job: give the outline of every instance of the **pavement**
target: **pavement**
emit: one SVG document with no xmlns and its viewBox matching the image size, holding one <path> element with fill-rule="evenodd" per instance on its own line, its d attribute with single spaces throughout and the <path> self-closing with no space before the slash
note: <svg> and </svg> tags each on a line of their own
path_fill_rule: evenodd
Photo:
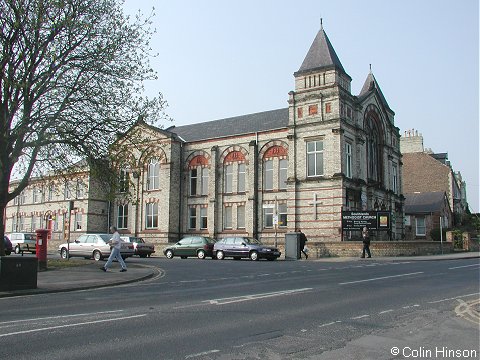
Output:
<svg viewBox="0 0 480 360">
<path fill-rule="evenodd" d="M 83 290 L 114 286 L 142 281 L 163 276 L 163 270 L 152 265 L 134 264 L 128 264 L 128 272 L 119 272 L 120 268 L 118 264 L 114 264 L 107 272 L 100 270 L 100 266 L 104 263 L 91 262 L 93 263 L 84 265 L 59 269 L 52 269 L 37 272 L 37 288 L 33 289 L 7 290 L 0 291 L 0 298 L 8 297 Z M 330 262 L 335 262 L 358 261 L 362 262 L 375 261 L 438 261 L 480 258 L 480 252 L 463 252 L 440 255 L 418 256 L 386 257 L 375 257 L 362 259 L 349 257 L 325 258 L 302 260 L 299 261 Z"/>
</svg>

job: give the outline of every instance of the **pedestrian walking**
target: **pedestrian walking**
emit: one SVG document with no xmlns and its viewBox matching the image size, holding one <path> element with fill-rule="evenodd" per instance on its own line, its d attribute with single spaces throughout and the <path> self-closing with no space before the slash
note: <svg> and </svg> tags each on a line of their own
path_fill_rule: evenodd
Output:
<svg viewBox="0 0 480 360">
<path fill-rule="evenodd" d="M 111 265 L 114 259 L 117 259 L 121 266 L 120 272 L 126 272 L 127 268 L 125 263 L 120 253 L 121 245 L 122 241 L 116 227 L 111 225 L 110 230 L 113 234 L 112 239 L 108 242 L 111 246 L 111 252 L 109 257 L 105 265 L 100 268 L 102 270 L 106 272 Z"/>
<path fill-rule="evenodd" d="M 367 227 L 364 227 L 362 231 L 363 247 L 362 254 L 361 258 L 365 258 L 365 253 L 367 253 L 367 257 L 370 258 L 371 258 L 371 253 L 369 248 L 370 244 L 370 240 L 369 233 Z"/>
<path fill-rule="evenodd" d="M 308 241 L 304 233 L 300 230 L 298 230 L 299 234 L 300 246 L 301 251 L 300 256 L 301 259 L 301 253 L 303 253 L 305 257 L 305 259 L 308 259 L 308 249 L 306 246 L 306 242 Z"/>
</svg>

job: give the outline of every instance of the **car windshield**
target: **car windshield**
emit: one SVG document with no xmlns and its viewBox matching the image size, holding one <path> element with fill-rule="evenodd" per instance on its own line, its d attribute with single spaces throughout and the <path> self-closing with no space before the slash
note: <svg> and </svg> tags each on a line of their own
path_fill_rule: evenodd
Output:
<svg viewBox="0 0 480 360">
<path fill-rule="evenodd" d="M 34 234 L 25 234 L 25 240 L 36 240 L 36 235 Z"/>
<path fill-rule="evenodd" d="M 254 244 L 261 245 L 261 242 L 258 240 L 254 238 L 245 238 L 244 241 L 249 244 Z"/>
<path fill-rule="evenodd" d="M 207 242 L 207 243 L 212 244 L 214 244 L 216 241 L 212 238 L 207 237 L 205 238 Z"/>
</svg>

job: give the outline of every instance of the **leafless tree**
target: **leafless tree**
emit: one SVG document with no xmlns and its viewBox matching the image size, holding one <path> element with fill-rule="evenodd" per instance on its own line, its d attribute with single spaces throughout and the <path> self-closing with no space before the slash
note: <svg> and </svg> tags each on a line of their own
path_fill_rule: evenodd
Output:
<svg viewBox="0 0 480 360">
<path fill-rule="evenodd" d="M 0 247 L 0 255 L 4 255 L 3 237 L 5 229 L 5 209 L 8 202 L 16 197 L 27 185 L 31 177 L 66 168 L 82 159 L 90 163 L 106 158 L 109 145 L 114 142 L 118 134 L 127 131 L 140 116 L 155 125 L 163 119 L 166 104 L 161 94 L 151 100 L 142 96 L 144 81 L 157 78 L 148 61 L 153 56 L 150 42 L 155 33 L 151 28 L 151 18 L 153 14 L 131 18 L 124 14 L 121 1 L 115 0 L 0 0 L 0 7 Z M 17 187 L 9 190 L 9 184 L 14 174 L 18 179 Z"/>
</svg>

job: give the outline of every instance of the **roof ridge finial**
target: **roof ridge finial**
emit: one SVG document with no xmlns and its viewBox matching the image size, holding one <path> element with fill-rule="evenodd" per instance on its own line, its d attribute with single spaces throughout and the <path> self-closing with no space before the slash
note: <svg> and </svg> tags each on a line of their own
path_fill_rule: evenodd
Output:
<svg viewBox="0 0 480 360">
<path fill-rule="evenodd" d="M 370 74 L 372 74 L 372 65 L 370 62 L 369 66 L 370 70 Z"/>
<path fill-rule="evenodd" d="M 320 30 L 323 30 L 323 18 L 321 18 L 320 21 L 321 26 Z"/>
</svg>

